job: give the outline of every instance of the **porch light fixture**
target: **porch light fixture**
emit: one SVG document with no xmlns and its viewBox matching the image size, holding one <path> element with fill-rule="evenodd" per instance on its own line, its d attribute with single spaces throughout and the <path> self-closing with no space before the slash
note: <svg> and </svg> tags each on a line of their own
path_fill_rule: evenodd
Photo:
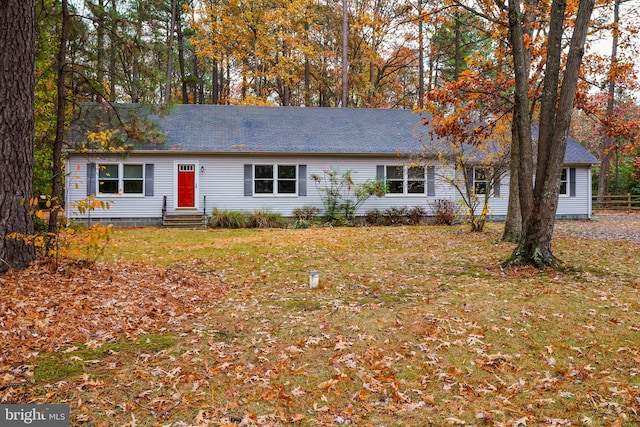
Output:
<svg viewBox="0 0 640 427">
<path fill-rule="evenodd" d="M 205 171 L 205 166 L 203 165 L 201 165 L 200 170 L 201 173 L 203 174 Z"/>
<path fill-rule="evenodd" d="M 309 287 L 313 289 L 313 288 L 317 288 L 319 284 L 319 272 L 316 270 L 312 270 L 309 274 Z"/>
</svg>

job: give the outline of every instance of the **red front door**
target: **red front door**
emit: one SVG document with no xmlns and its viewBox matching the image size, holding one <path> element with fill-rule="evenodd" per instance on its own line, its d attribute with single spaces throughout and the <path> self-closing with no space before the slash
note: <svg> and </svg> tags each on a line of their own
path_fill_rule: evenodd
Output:
<svg viewBox="0 0 640 427">
<path fill-rule="evenodd" d="M 178 164 L 178 195 L 177 199 L 178 201 L 177 208 L 191 208 L 195 207 L 195 164 Z"/>
</svg>

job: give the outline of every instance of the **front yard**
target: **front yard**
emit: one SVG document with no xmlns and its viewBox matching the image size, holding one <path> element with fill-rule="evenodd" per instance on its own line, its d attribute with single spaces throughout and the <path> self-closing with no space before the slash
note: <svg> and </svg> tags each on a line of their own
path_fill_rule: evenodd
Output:
<svg viewBox="0 0 640 427">
<path fill-rule="evenodd" d="M 500 241 L 501 227 L 491 223 L 485 233 L 471 234 L 461 227 L 392 227 L 320 228 L 300 230 L 231 230 L 179 231 L 148 228 L 116 231 L 102 261 L 94 265 L 66 262 L 55 275 L 45 263 L 28 271 L 1 276 L 0 399 L 5 403 L 69 403 L 72 425 L 372 425 L 376 426 L 413 425 L 603 425 L 633 426 L 640 420 L 640 242 L 578 238 L 561 228 L 554 252 L 568 265 L 566 272 L 502 269 L 499 265 L 513 247 Z M 307 273 L 314 268 L 320 272 L 320 287 L 310 290 Z"/>
</svg>

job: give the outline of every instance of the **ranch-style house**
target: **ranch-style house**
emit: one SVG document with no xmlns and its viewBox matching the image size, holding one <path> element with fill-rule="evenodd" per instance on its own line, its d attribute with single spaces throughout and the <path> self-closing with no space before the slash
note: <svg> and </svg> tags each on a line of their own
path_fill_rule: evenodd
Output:
<svg viewBox="0 0 640 427">
<path fill-rule="evenodd" d="M 67 218 L 85 222 L 89 219 L 118 226 L 161 225 L 164 217 L 180 215 L 210 215 L 213 209 L 254 211 L 267 210 L 291 217 L 295 208 L 313 206 L 323 209 L 320 189 L 311 177 L 332 168 L 342 171 L 350 170 L 356 183 L 383 177 L 389 184 L 389 192 L 381 197 L 370 197 L 358 211 L 360 215 L 372 209 L 421 206 L 429 212 L 431 204 L 438 199 L 448 199 L 458 203 L 460 197 L 448 179 L 457 174 L 452 162 L 438 161 L 438 153 L 447 152 L 447 144 L 431 136 L 420 115 L 409 110 L 383 109 L 224 106 L 216 105 L 177 105 L 165 115 L 152 115 L 151 120 L 163 136 L 160 143 L 146 144 L 133 141 L 130 149 L 122 151 L 82 145 L 87 135 L 97 127 L 108 128 L 115 118 L 97 120 L 79 116 L 67 138 L 68 151 L 65 205 Z M 598 161 L 573 138 L 569 138 L 565 156 L 557 215 L 561 218 L 588 219 L 591 215 L 591 166 Z M 509 177 L 505 174 L 492 191 L 490 206 L 492 219 L 503 219 L 507 212 Z M 77 204 L 91 195 L 110 203 L 110 208 L 79 212 Z M 120 105 L 121 113 L 116 116 L 120 123 L 132 120 L 147 109 L 133 105 Z M 473 175 L 475 188 L 483 188 L 484 175 L 479 167 Z"/>
</svg>

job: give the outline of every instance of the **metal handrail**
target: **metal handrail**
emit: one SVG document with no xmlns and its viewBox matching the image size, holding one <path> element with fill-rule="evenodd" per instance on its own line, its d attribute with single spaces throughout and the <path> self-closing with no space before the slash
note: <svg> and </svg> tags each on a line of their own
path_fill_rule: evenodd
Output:
<svg viewBox="0 0 640 427">
<path fill-rule="evenodd" d="M 167 195 L 163 196 L 163 201 L 162 214 L 162 218 L 164 221 L 167 212 Z"/>
</svg>

